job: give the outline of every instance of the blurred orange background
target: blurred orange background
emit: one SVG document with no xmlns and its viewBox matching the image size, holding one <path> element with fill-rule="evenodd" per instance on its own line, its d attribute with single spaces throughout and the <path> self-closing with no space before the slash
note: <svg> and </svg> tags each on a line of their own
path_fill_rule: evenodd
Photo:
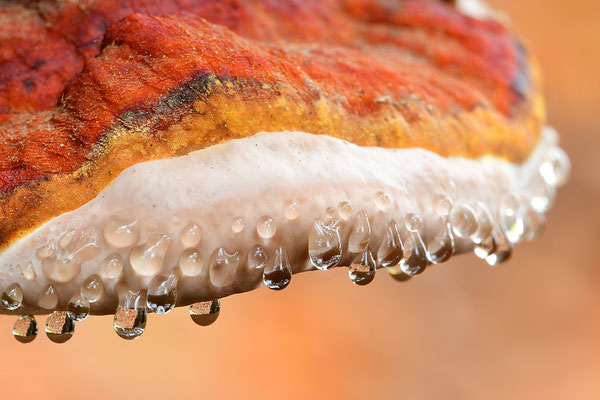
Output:
<svg viewBox="0 0 600 400">
<path fill-rule="evenodd" d="M 302 399 L 309 397 L 338 399 L 389 398 L 432 399 L 600 399 L 600 208 L 600 3 L 595 0 L 551 1 L 543 0 L 493 0 L 493 7 L 504 10 L 538 55 L 545 72 L 549 122 L 560 131 L 562 144 L 571 157 L 573 168 L 571 180 L 562 190 L 548 218 L 549 226 L 544 236 L 532 243 L 519 245 L 510 263 L 493 269 L 473 256 L 461 256 L 403 285 L 380 273 L 372 284 L 362 289 L 352 285 L 345 270 L 297 275 L 289 288 L 279 293 L 264 289 L 223 299 L 221 315 L 215 326 L 204 328 L 193 325 L 184 307 L 164 316 L 150 315 L 146 333 L 134 343 L 119 339 L 112 329 L 112 317 L 94 317 L 78 325 L 74 338 L 67 345 L 53 345 L 43 334 L 44 317 L 39 317 L 40 337 L 26 347 L 10 337 L 15 317 L 0 316 L 0 380 L 3 399 L 48 398 L 92 400 L 117 397 L 187 399 L 195 398 Z"/>
</svg>

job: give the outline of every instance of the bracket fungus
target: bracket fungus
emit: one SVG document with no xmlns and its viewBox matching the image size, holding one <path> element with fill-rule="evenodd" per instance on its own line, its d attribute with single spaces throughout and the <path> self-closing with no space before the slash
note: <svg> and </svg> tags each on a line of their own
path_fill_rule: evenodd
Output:
<svg viewBox="0 0 600 400">
<path fill-rule="evenodd" d="M 113 314 L 116 334 L 130 340 L 143 334 L 149 312 L 165 314 L 177 306 L 189 306 L 192 320 L 202 326 L 214 322 L 220 311 L 220 298 L 264 286 L 278 291 L 287 287 L 297 272 L 347 266 L 352 283 L 365 286 L 385 270 L 397 281 L 405 281 L 458 254 L 473 252 L 492 266 L 509 260 L 514 244 L 537 237 L 545 228 L 545 214 L 569 172 L 569 159 L 558 145 L 558 134 L 546 125 L 537 62 L 517 36 L 476 1 L 282 0 L 129 1 L 86 0 L 83 8 L 72 2 L 5 2 L 0 5 L 0 188 L 0 313 L 19 315 L 13 333 L 19 342 L 30 343 L 38 332 L 35 314 L 51 314 L 44 330 L 52 342 L 66 342 L 87 316 Z"/>
</svg>

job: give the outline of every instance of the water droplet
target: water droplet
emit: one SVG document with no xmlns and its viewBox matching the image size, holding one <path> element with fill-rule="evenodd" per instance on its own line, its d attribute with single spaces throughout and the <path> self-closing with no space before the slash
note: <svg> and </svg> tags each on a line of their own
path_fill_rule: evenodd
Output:
<svg viewBox="0 0 600 400">
<path fill-rule="evenodd" d="M 260 237 L 267 239 L 271 238 L 275 235 L 276 231 L 276 225 L 274 221 L 271 217 L 267 216 L 262 216 L 257 223 L 256 230 Z"/>
<path fill-rule="evenodd" d="M 75 322 L 68 316 L 67 312 L 61 311 L 55 311 L 49 315 L 46 321 L 45 330 L 47 336 L 53 343 L 64 343 L 71 339 L 75 330 Z"/>
<path fill-rule="evenodd" d="M 349 276 L 353 283 L 362 286 L 366 285 L 373 281 L 376 271 L 376 263 L 371 251 L 367 248 L 361 255 L 357 255 L 349 267 Z"/>
<path fill-rule="evenodd" d="M 493 220 L 489 211 L 483 203 L 479 202 L 476 207 L 476 211 L 477 229 L 475 233 L 471 237 L 475 244 L 476 243 L 487 240 L 490 237 L 493 226 Z"/>
<path fill-rule="evenodd" d="M 52 240 L 43 246 L 39 248 L 36 252 L 36 257 L 41 260 L 54 256 L 56 252 L 56 244 L 54 240 Z"/>
<path fill-rule="evenodd" d="M 542 235 L 545 230 L 546 226 L 546 218 L 544 213 L 536 210 L 531 206 L 526 208 L 524 217 L 525 233 L 525 239 L 530 241 Z"/>
<path fill-rule="evenodd" d="M 21 287 L 18 283 L 13 283 L 6 288 L 2 295 L 1 300 L 3 306 L 8 310 L 14 310 L 18 309 L 21 305 L 23 300 L 23 291 Z"/>
<path fill-rule="evenodd" d="M 489 254 L 485 259 L 485 260 L 489 265 L 494 266 L 507 261 L 511 257 L 513 248 L 512 243 L 508 239 L 505 233 L 500 229 L 493 229 L 492 235 L 495 241 L 495 247 L 494 251 Z"/>
<path fill-rule="evenodd" d="M 422 225 L 422 221 L 419 215 L 413 214 L 408 214 L 405 223 L 406 227 L 409 231 L 409 236 L 405 244 L 404 253 L 403 257 L 399 264 L 401 269 L 405 274 L 412 275 L 416 275 L 422 273 L 429 264 L 426 248 L 418 231 Z"/>
<path fill-rule="evenodd" d="M 62 236 L 58 243 L 60 249 L 64 250 L 60 258 L 78 263 L 95 258 L 100 252 L 100 248 L 98 245 L 98 234 L 94 228 L 86 228 L 78 231 L 73 230 L 66 233 Z"/>
<path fill-rule="evenodd" d="M 258 245 L 256 245 L 250 249 L 247 256 L 248 266 L 251 269 L 262 270 L 266 265 L 268 258 L 267 254 L 265 249 Z"/>
<path fill-rule="evenodd" d="M 175 307 L 177 298 L 177 276 L 173 271 L 168 277 L 160 276 L 154 277 L 149 286 L 147 294 L 147 307 L 153 312 L 157 314 L 165 314 L 171 311 Z"/>
<path fill-rule="evenodd" d="M 473 208 L 466 204 L 459 204 L 453 207 L 449 217 L 449 220 L 453 228 L 453 231 L 455 235 L 461 238 L 470 238 L 477 230 L 477 218 L 473 209 Z"/>
<path fill-rule="evenodd" d="M 114 216 L 108 219 L 104 227 L 104 236 L 106 241 L 112 246 L 119 249 L 129 247 L 134 245 L 138 242 L 140 238 L 138 222 L 137 219 L 131 222 Z"/>
<path fill-rule="evenodd" d="M 101 264 L 101 275 L 105 278 L 110 279 L 114 279 L 119 278 L 122 272 L 123 268 L 123 261 L 120 255 L 116 253 L 112 253 L 103 260 Z"/>
<path fill-rule="evenodd" d="M 77 322 L 85 320 L 88 316 L 90 312 L 90 305 L 86 297 L 81 295 L 82 294 L 77 294 L 71 298 L 67 305 L 67 313 L 70 319 Z"/>
<path fill-rule="evenodd" d="M 152 276 L 159 272 L 162 268 L 166 254 L 171 245 L 171 238 L 167 235 L 153 234 L 148 240 L 147 242 L 139 246 L 134 247 L 131 251 L 129 259 L 132 267 L 136 273 L 142 276 Z"/>
<path fill-rule="evenodd" d="M 8 272 L 8 276 L 10 277 L 14 276 L 15 270 L 15 268 L 13 267 L 9 267 Z"/>
<path fill-rule="evenodd" d="M 382 211 L 387 211 L 389 208 L 391 204 L 391 197 L 388 193 L 381 191 L 375 195 L 375 205 Z"/>
<path fill-rule="evenodd" d="M 341 259 L 342 253 L 341 241 L 339 233 L 339 223 L 336 219 L 327 224 L 321 220 L 316 220 L 313 224 L 309 233 L 308 244 L 308 251 L 311 263 L 318 269 L 323 270 L 327 270 L 337 265 Z"/>
<path fill-rule="evenodd" d="M 294 220 L 298 218 L 300 214 L 300 205 L 298 201 L 292 200 L 293 201 L 288 201 L 284 206 L 283 211 L 285 216 L 290 220 Z"/>
<path fill-rule="evenodd" d="M 447 217 L 451 212 L 453 207 L 453 203 L 452 199 L 448 196 L 436 196 L 433 203 L 434 207 L 434 211 L 438 216 L 443 217 Z"/>
<path fill-rule="evenodd" d="M 399 264 L 395 266 L 389 267 L 386 268 L 390 276 L 395 280 L 401 282 L 405 282 L 411 279 L 413 277 L 410 275 L 408 275 L 403 272 Z"/>
<path fill-rule="evenodd" d="M 512 243 L 517 243 L 521 241 L 525 233 L 524 219 L 522 214 L 523 210 L 517 197 L 513 195 L 507 195 L 502 198 L 499 213 L 500 224 L 502 229 L 505 230 L 507 237 Z"/>
<path fill-rule="evenodd" d="M 22 343 L 30 343 L 37 337 L 38 329 L 37 323 L 33 315 L 23 315 L 16 321 L 13 327 L 13 335 L 15 339 Z"/>
<path fill-rule="evenodd" d="M 54 258 L 46 258 L 42 260 L 42 269 L 45 276 L 53 282 L 62 283 L 66 283 L 75 279 L 81 273 L 81 265 L 71 259 L 58 260 Z"/>
<path fill-rule="evenodd" d="M 29 281 L 34 280 L 35 280 L 37 276 L 33 267 L 33 266 L 32 262 L 28 262 L 23 268 L 22 274 L 23 278 L 24 278 Z"/>
<path fill-rule="evenodd" d="M 539 168 L 539 172 L 548 184 L 554 186 L 562 186 L 569 178 L 571 168 L 571 164 L 568 156 L 564 150 L 559 147 L 553 147 L 548 150 L 544 157 L 544 160 Z"/>
<path fill-rule="evenodd" d="M 396 222 L 392 220 L 388 225 L 384 240 L 382 242 L 378 250 L 377 255 L 378 261 L 380 265 L 387 268 L 397 265 L 403 257 L 403 246 Z"/>
<path fill-rule="evenodd" d="M 241 258 L 238 252 L 230 253 L 224 248 L 219 248 L 213 252 L 209 263 L 210 279 L 213 285 L 217 287 L 224 287 L 230 285 L 234 280 L 237 269 Z"/>
<path fill-rule="evenodd" d="M 494 252 L 496 248 L 496 243 L 493 235 L 491 233 L 488 237 L 478 241 L 479 242 L 475 242 L 474 251 L 475 255 L 480 258 L 484 259 Z"/>
<path fill-rule="evenodd" d="M 202 270 L 203 266 L 203 261 L 200 254 L 196 249 L 192 248 L 188 248 L 183 251 L 179 262 L 179 266 L 183 274 L 187 276 L 195 276 L 199 275 Z"/>
<path fill-rule="evenodd" d="M 371 229 L 369 220 L 367 215 L 362 209 L 357 215 L 355 223 L 348 240 L 348 250 L 353 253 L 360 253 L 364 251 L 368 246 L 371 234 Z"/>
<path fill-rule="evenodd" d="M 326 207 L 325 213 L 327 217 L 328 218 L 330 219 L 334 217 L 335 215 L 335 209 L 332 207 L 328 207 L 327 209 Z"/>
<path fill-rule="evenodd" d="M 351 203 L 347 202 L 342 202 L 338 204 L 337 210 L 338 214 L 342 219 L 347 220 L 352 216 L 353 210 Z"/>
<path fill-rule="evenodd" d="M 139 292 L 128 291 L 128 293 L 121 297 L 120 301 L 114 316 L 113 325 L 115 331 L 121 338 L 129 340 L 137 339 L 145 330 L 147 319 L 147 315 L 145 307 L 145 302 L 142 298 L 142 294 Z"/>
<path fill-rule="evenodd" d="M 183 229 L 180 234 L 180 240 L 184 247 L 193 247 L 197 246 L 200 242 L 202 238 L 202 231 L 200 227 L 193 222 L 189 222 Z"/>
<path fill-rule="evenodd" d="M 435 264 L 442 263 L 450 259 L 454 252 L 455 241 L 452 232 L 452 227 L 446 219 L 442 232 L 437 235 L 428 243 L 427 252 L 430 261 Z"/>
<path fill-rule="evenodd" d="M 238 217 L 234 219 L 232 223 L 231 228 L 234 233 L 238 233 L 242 232 L 245 228 L 245 223 L 243 218 L 239 217 Z"/>
<path fill-rule="evenodd" d="M 94 303 L 98 301 L 102 297 L 104 290 L 104 285 L 102 279 L 97 275 L 90 275 L 82 284 L 80 288 L 81 294 L 86 297 L 89 303 Z"/>
<path fill-rule="evenodd" d="M 292 269 L 289 263 L 286 250 L 282 245 L 281 247 L 276 248 L 267 263 L 263 271 L 263 282 L 269 289 L 276 290 L 281 290 L 288 286 L 292 277 Z"/>
<path fill-rule="evenodd" d="M 56 308 L 58 301 L 58 295 L 55 289 L 52 285 L 47 285 L 40 293 L 37 302 L 38 306 L 45 309 L 51 310 Z"/>
<path fill-rule="evenodd" d="M 210 325 L 216 321 L 220 313 L 220 300 L 216 298 L 216 300 L 201 302 L 190 305 L 189 313 L 192 320 L 198 325 L 202 326 L 206 326 Z"/>
</svg>

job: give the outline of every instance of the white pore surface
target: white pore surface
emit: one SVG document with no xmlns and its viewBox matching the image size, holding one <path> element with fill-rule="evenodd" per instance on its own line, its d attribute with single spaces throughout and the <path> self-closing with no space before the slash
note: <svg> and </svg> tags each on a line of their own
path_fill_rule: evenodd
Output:
<svg viewBox="0 0 600 400">
<path fill-rule="evenodd" d="M 370 246 L 376 251 L 390 221 L 394 219 L 405 237 L 404 219 L 407 213 L 419 213 L 424 219 L 422 234 L 425 241 L 439 230 L 441 220 L 433 211 L 434 197 L 447 194 L 457 203 L 484 202 L 493 213 L 502 194 L 516 190 L 539 156 L 538 151 L 527 164 L 520 166 L 489 157 L 475 160 L 457 157 L 445 158 L 423 149 L 389 149 L 358 146 L 332 137 L 299 132 L 259 133 L 248 138 L 234 140 L 180 157 L 137 164 L 125 170 L 93 200 L 77 209 L 53 219 L 0 254 L 1 275 L 0 292 L 15 281 L 21 285 L 25 294 L 24 305 L 35 306 L 41 289 L 51 282 L 59 293 L 59 309 L 64 306 L 86 278 L 99 272 L 100 263 L 110 253 L 119 253 L 125 261 L 122 277 L 114 279 L 103 279 L 105 290 L 102 299 L 92 305 L 92 313 L 112 313 L 117 305 L 115 283 L 123 282 L 133 289 L 146 289 L 151 277 L 137 275 L 128 262 L 131 248 L 115 249 L 108 244 L 102 234 L 105 223 L 112 215 L 128 221 L 138 221 L 141 235 L 138 246 L 155 233 L 170 235 L 172 242 L 159 273 L 166 275 L 179 264 L 179 258 L 184 249 L 179 234 L 190 221 L 202 228 L 202 239 L 196 247 L 203 260 L 203 268 L 197 276 L 181 276 L 178 288 L 178 304 L 187 304 L 249 290 L 261 285 L 262 271 L 247 269 L 245 260 L 248 250 L 257 244 L 263 246 L 269 254 L 279 245 L 285 246 L 294 272 L 311 269 L 307 256 L 308 234 L 314 219 L 326 217 L 326 209 L 347 201 L 353 206 L 353 214 L 346 220 L 342 219 L 342 240 L 345 245 L 357 213 L 363 209 L 370 219 L 372 234 Z M 81 264 L 81 273 L 69 283 L 52 283 L 44 273 L 35 251 L 50 241 L 58 241 L 67 231 L 87 229 L 95 230 L 100 254 Z M 242 259 L 232 284 L 216 288 L 211 282 L 208 265 L 211 254 L 221 246 L 229 252 L 239 252 Z M 277 227 L 273 238 L 263 239 L 256 231 L 257 221 L 263 216 L 270 216 Z M 290 220 L 284 213 L 284 206 L 292 200 L 300 204 L 298 219 Z M 27 280 L 21 273 L 28 262 L 32 263 L 37 278 Z M 381 191 L 391 196 L 389 207 L 379 207 L 376 199 Z M 233 220 L 242 217 L 244 229 L 237 233 L 232 230 Z M 458 251 L 468 249 L 468 243 L 458 242 Z M 343 265 L 348 265 L 348 253 L 344 247 Z"/>
</svg>

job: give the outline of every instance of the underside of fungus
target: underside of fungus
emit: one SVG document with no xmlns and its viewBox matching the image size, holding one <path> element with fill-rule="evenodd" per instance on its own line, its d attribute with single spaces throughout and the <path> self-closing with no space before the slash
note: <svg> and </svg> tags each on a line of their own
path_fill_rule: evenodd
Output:
<svg viewBox="0 0 600 400">
<path fill-rule="evenodd" d="M 398 281 L 405 281 L 458 254 L 472 252 L 492 266 L 508 260 L 516 243 L 537 237 L 545 229 L 545 214 L 569 171 L 569 159 L 558 146 L 558 134 L 545 125 L 536 62 L 508 29 L 492 19 L 477 2 L 397 1 L 307 1 L 298 9 L 292 1 L 208 1 L 187 5 L 147 1 L 108 10 L 104 1 L 97 0 L 83 10 L 42 2 L 32 11 L 28 3 L 0 6 L 0 19 L 15 42 L 9 46 L 13 59 L 0 70 L 9 83 L 0 97 L 0 312 L 21 315 L 13 333 L 20 342 L 32 341 L 37 331 L 34 314 L 51 314 L 45 327 L 49 338 L 58 343 L 70 339 L 76 323 L 91 315 L 115 314 L 114 329 L 122 338 L 133 339 L 144 331 L 147 313 L 165 314 L 176 306 L 190 306 L 190 316 L 200 325 L 212 324 L 220 311 L 220 298 L 265 286 L 276 291 L 286 288 L 297 272 L 346 267 L 351 281 L 359 286 L 370 283 L 382 268 Z M 32 44 L 17 34 L 19 26 L 28 26 L 47 47 L 30 51 Z M 35 24 L 41 12 L 47 21 L 43 27 Z"/>
</svg>

